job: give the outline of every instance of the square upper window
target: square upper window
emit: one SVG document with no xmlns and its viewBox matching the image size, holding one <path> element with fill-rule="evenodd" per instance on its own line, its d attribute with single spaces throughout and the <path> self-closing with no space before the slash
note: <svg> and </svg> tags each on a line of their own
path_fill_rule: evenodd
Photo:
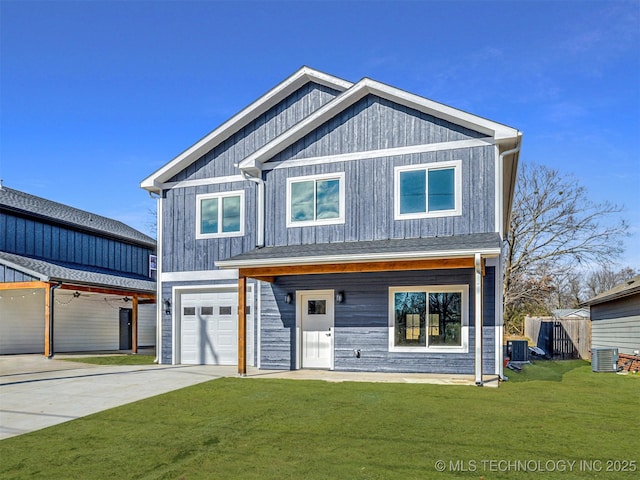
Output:
<svg viewBox="0 0 640 480">
<path fill-rule="evenodd" d="M 287 179 L 287 227 L 319 225 L 344 223 L 344 172 L 335 174 L 327 174 L 304 177 L 295 177 Z"/>
<path fill-rule="evenodd" d="M 394 287 L 390 288 L 390 300 L 389 325 L 390 329 L 389 344 L 390 351 L 427 352 L 468 352 L 468 286 L 462 284 L 456 286 Z"/>
<path fill-rule="evenodd" d="M 242 236 L 244 233 L 244 191 L 234 191 L 232 192 L 223 192 L 211 194 L 198 195 L 196 198 L 196 238 L 200 239 L 220 237 Z"/>
<path fill-rule="evenodd" d="M 400 166 L 395 168 L 395 220 L 460 215 L 461 213 L 461 161 L 453 161 L 423 165 Z"/>
</svg>

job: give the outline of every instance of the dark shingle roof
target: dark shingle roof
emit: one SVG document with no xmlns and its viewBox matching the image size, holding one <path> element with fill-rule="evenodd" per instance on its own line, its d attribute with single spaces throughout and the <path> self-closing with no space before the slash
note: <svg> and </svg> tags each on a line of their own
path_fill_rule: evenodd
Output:
<svg viewBox="0 0 640 480">
<path fill-rule="evenodd" d="M 291 263 L 306 263 L 307 258 L 311 262 L 318 259 L 336 259 L 340 261 L 351 261 L 351 258 L 360 258 L 364 261 L 374 257 L 419 258 L 426 255 L 434 256 L 439 255 L 445 256 L 477 251 L 500 250 L 501 242 L 498 233 L 487 233 L 452 236 L 405 239 L 395 239 L 371 241 L 326 243 L 269 247 L 260 248 L 230 258 L 224 261 L 216 262 L 216 266 L 231 267 L 238 262 L 242 264 L 260 264 L 272 261 L 291 261 Z"/>
<path fill-rule="evenodd" d="M 67 283 L 124 289 L 133 291 L 150 292 L 156 292 L 156 283 L 143 276 L 136 275 L 124 276 L 120 273 L 117 274 L 109 270 L 75 264 L 68 264 L 60 262 L 54 263 L 50 261 L 18 255 L 0 251 L 0 263 L 4 264 L 33 276 L 37 276 L 44 281 L 60 281 Z"/>
<path fill-rule="evenodd" d="M 36 196 L 23 192 L 2 186 L 0 186 L 0 207 L 22 212 L 29 215 L 51 220 L 55 222 L 74 226 L 79 228 L 113 236 L 150 247 L 155 248 L 156 243 L 154 239 L 131 227 L 121 222 Z"/>
</svg>

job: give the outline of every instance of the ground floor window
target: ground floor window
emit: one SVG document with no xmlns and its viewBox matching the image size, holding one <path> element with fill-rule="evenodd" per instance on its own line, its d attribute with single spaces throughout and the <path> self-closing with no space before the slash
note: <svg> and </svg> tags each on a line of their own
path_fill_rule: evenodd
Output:
<svg viewBox="0 0 640 480">
<path fill-rule="evenodd" d="M 389 346 L 391 351 L 439 351 L 444 352 L 453 351 L 457 352 L 468 351 L 468 285 L 463 285 L 443 286 L 391 287 L 389 297 L 389 325 L 390 331 Z"/>
</svg>

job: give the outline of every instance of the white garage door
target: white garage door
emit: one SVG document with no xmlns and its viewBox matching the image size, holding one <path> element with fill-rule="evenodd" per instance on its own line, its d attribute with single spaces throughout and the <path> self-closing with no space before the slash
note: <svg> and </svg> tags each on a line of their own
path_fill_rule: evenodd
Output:
<svg viewBox="0 0 640 480">
<path fill-rule="evenodd" d="M 237 365 L 237 310 L 238 298 L 236 292 L 208 292 L 206 293 L 185 293 L 181 295 L 181 363 L 186 364 Z"/>
</svg>

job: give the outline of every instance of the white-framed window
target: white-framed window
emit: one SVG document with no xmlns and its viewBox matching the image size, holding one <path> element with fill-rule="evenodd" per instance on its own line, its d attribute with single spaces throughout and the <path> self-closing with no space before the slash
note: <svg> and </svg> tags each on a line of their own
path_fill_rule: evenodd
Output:
<svg viewBox="0 0 640 480">
<path fill-rule="evenodd" d="M 297 227 L 318 225 L 339 224 L 345 222 L 345 172 L 299 177 L 287 178 L 287 199 L 286 212 L 287 218 L 286 223 L 287 227 Z"/>
<path fill-rule="evenodd" d="M 447 285 L 443 286 L 389 287 L 389 351 L 402 352 L 467 353 L 469 348 L 468 285 Z"/>
<path fill-rule="evenodd" d="M 240 236 L 244 235 L 244 191 L 239 191 L 223 192 L 199 195 L 196 198 L 196 239 L 227 237 Z"/>
<path fill-rule="evenodd" d="M 394 212 L 396 220 L 462 215 L 462 173 L 461 160 L 444 162 L 394 167 Z"/>
</svg>

